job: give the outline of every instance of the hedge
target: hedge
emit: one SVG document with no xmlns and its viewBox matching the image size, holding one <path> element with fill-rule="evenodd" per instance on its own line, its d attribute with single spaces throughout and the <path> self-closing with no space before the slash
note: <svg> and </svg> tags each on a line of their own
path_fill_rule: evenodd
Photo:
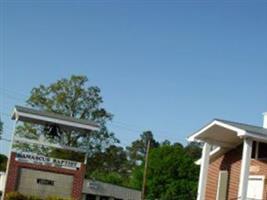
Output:
<svg viewBox="0 0 267 200">
<path fill-rule="evenodd" d="M 36 196 L 28 195 L 24 195 L 18 192 L 11 192 L 6 195 L 6 200 L 71 200 L 71 199 L 59 197 L 57 196 L 49 196 L 45 198 L 43 198 Z"/>
</svg>

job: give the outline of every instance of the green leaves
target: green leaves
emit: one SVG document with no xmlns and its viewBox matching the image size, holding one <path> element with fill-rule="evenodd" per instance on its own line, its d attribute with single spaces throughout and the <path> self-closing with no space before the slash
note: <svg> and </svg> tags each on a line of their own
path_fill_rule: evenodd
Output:
<svg viewBox="0 0 267 200">
<path fill-rule="evenodd" d="M 151 149 L 149 156 L 148 162 L 147 185 L 147 192 L 146 199 L 152 200 L 156 199 L 167 200 L 171 199 L 174 200 L 191 200 L 195 199 L 199 169 L 194 163 L 194 157 L 190 156 L 189 149 L 192 147 L 183 147 L 180 143 L 171 144 L 165 140 L 159 147 Z M 143 172 L 144 167 L 143 164 L 134 170 L 132 174 L 132 178 L 130 182 L 131 186 L 135 187 L 140 189 L 142 184 Z M 198 148 L 199 153 L 201 148 Z"/>
<path fill-rule="evenodd" d="M 0 155 L 0 171 L 6 171 L 7 161 L 8 159 L 5 155 L 1 154 Z"/>
<path fill-rule="evenodd" d="M 85 76 L 78 76 L 72 75 L 69 79 L 64 78 L 46 86 L 45 85 L 41 85 L 32 89 L 31 94 L 27 101 L 28 105 L 36 109 L 52 112 L 80 119 L 84 119 L 96 122 L 101 126 L 99 132 L 91 131 L 89 138 L 89 143 L 87 144 L 85 135 L 76 131 L 62 130 L 63 138 L 59 137 L 51 138 L 49 134 L 45 134 L 46 138 L 47 139 L 56 143 L 62 143 L 68 146 L 88 148 L 92 154 L 95 152 L 101 151 L 110 145 L 118 142 L 113 133 L 109 132 L 106 126 L 106 122 L 112 120 L 112 114 L 102 107 L 103 100 L 99 88 L 95 86 L 88 86 L 88 78 Z M 17 134 L 23 137 L 38 138 L 41 134 L 46 133 L 45 128 L 41 128 L 35 125 L 30 125 L 25 123 L 17 127 Z M 21 144 L 19 147 L 22 148 Z"/>
<path fill-rule="evenodd" d="M 130 161 L 131 166 L 133 167 L 137 166 L 144 160 L 146 153 L 146 147 L 149 139 L 151 142 L 150 148 L 152 149 L 155 148 L 159 146 L 159 143 L 154 139 L 153 134 L 151 131 L 145 131 L 140 135 L 140 139 L 133 141 L 131 145 L 126 148 Z"/>
</svg>

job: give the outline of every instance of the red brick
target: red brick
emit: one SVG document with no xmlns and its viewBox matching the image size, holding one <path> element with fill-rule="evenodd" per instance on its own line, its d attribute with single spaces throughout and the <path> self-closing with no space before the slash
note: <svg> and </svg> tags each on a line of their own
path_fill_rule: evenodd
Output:
<svg viewBox="0 0 267 200">
<path fill-rule="evenodd" d="M 83 182 L 86 169 L 86 165 L 82 164 L 79 170 L 73 170 L 55 167 L 35 164 L 18 162 L 15 160 L 16 154 L 17 153 L 12 153 L 10 159 L 8 167 L 7 179 L 5 191 L 5 194 L 9 192 L 16 191 L 16 188 L 19 175 L 19 169 L 22 168 L 45 171 L 50 172 L 62 174 L 70 175 L 74 176 L 73 177 L 72 199 L 79 200 L 82 198 L 82 194 Z"/>
</svg>

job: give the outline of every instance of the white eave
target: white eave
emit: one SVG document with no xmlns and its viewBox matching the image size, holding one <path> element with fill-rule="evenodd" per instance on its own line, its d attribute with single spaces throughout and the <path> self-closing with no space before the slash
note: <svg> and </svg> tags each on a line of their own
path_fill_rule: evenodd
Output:
<svg viewBox="0 0 267 200">
<path fill-rule="evenodd" d="M 210 154 L 210 160 L 211 162 L 228 151 L 234 148 L 242 143 L 244 137 L 249 137 L 256 141 L 267 142 L 267 134 L 266 134 L 254 132 L 250 132 L 247 130 L 239 127 L 245 126 L 249 126 L 251 125 L 241 124 L 235 123 L 240 126 L 233 126 L 234 122 L 230 123 L 225 123 L 219 120 L 215 120 L 210 123 L 186 139 L 190 142 L 206 142 L 216 147 Z M 199 159 L 196 163 L 197 164 L 201 163 Z M 264 133 L 265 133 L 266 129 L 265 128 Z M 258 127 L 256 128 L 260 128 L 262 127 Z"/>
<path fill-rule="evenodd" d="M 77 130 L 85 132 L 85 133 L 89 131 L 95 131 L 99 130 L 99 126 L 96 124 L 92 122 L 82 119 L 77 119 L 72 117 L 68 117 L 53 113 L 49 112 L 36 110 L 29 108 L 18 106 L 16 106 L 12 114 L 12 119 L 19 121 L 34 123 L 42 125 L 52 125 L 56 124 L 64 128 Z"/>
</svg>

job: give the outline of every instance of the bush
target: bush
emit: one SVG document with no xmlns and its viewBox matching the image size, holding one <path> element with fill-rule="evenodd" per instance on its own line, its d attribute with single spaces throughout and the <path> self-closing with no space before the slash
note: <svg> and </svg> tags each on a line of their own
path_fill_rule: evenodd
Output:
<svg viewBox="0 0 267 200">
<path fill-rule="evenodd" d="M 16 192 L 11 192 L 6 195 L 6 200 L 27 200 L 28 198 L 24 195 L 20 194 L 22 193 Z"/>
<path fill-rule="evenodd" d="M 71 200 L 71 199 L 59 197 L 57 196 L 50 196 L 45 198 L 41 198 L 36 196 L 30 196 L 24 195 L 18 192 L 11 192 L 6 195 L 6 200 Z"/>
</svg>

